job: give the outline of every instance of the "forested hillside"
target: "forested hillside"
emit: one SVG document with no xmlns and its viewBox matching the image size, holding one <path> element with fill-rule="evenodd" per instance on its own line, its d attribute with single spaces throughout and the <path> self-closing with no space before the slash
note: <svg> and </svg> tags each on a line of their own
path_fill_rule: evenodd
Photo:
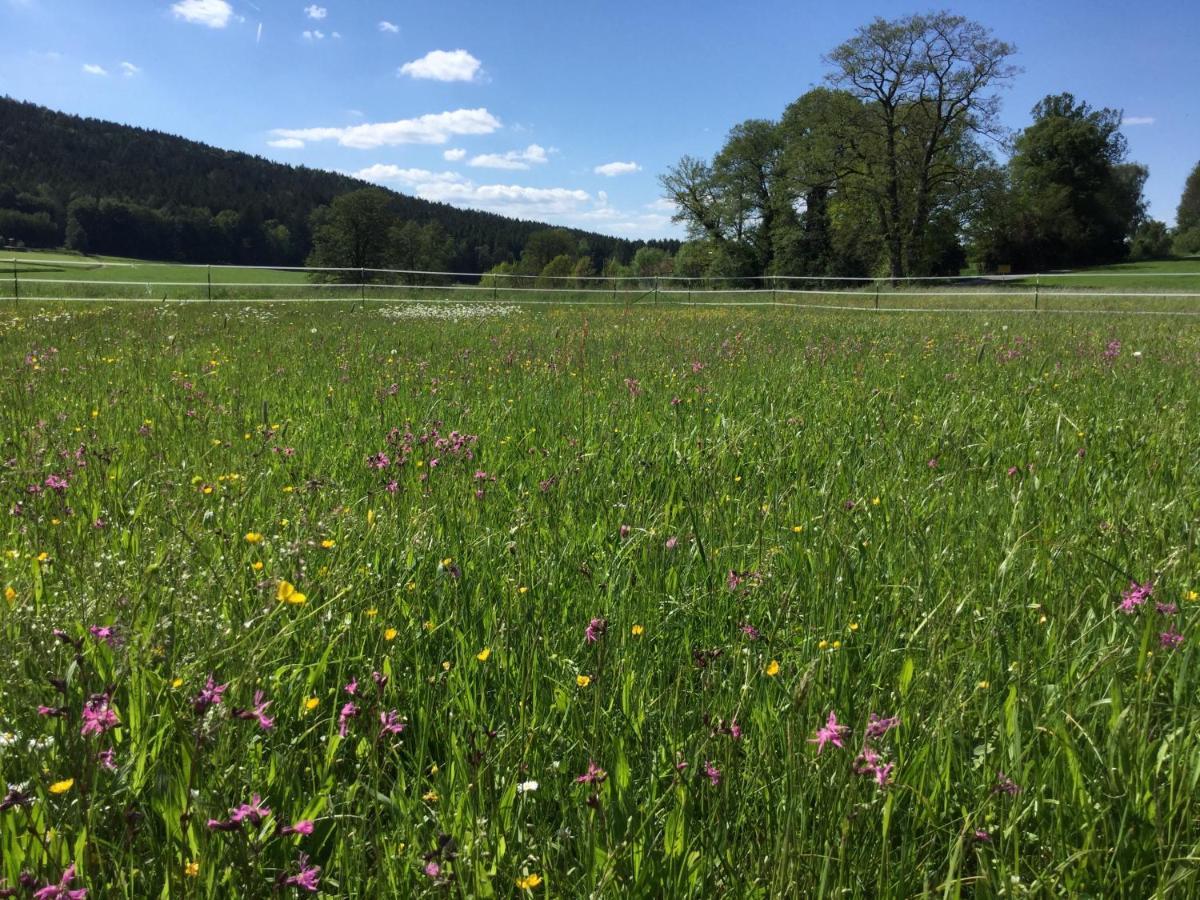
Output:
<svg viewBox="0 0 1200 900">
<path fill-rule="evenodd" d="M 224 150 L 156 131 L 62 113 L 0 96 L 0 237 L 30 246 L 65 246 L 85 252 L 155 259 L 214 263 L 303 264 L 312 250 L 312 213 L 337 197 L 365 187 L 363 182 L 337 173 L 275 163 L 257 156 Z M 389 210 L 394 219 L 445 232 L 450 257 L 440 256 L 456 271 L 483 272 L 498 264 L 519 258 L 530 236 L 546 225 L 451 206 L 387 191 Z M 643 244 L 589 232 L 571 231 L 599 267 L 612 256 L 627 262 Z"/>
</svg>

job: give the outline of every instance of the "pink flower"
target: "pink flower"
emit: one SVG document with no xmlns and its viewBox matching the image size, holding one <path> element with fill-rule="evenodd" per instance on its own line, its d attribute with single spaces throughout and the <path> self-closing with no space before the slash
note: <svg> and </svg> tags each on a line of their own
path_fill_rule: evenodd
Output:
<svg viewBox="0 0 1200 900">
<path fill-rule="evenodd" d="M 381 734 L 402 734 L 407 725 L 402 721 L 398 712 L 393 710 L 389 712 L 379 712 L 379 718 L 381 725 Z"/>
<path fill-rule="evenodd" d="M 340 737 L 345 737 L 348 731 L 348 723 L 349 719 L 359 716 L 359 708 L 352 702 L 347 702 L 340 711 L 338 723 L 338 733 Z"/>
<path fill-rule="evenodd" d="M 263 699 L 265 695 L 263 691 L 256 689 L 253 701 L 254 705 L 252 709 L 234 709 L 231 714 L 236 718 L 249 720 L 254 718 L 263 730 L 271 730 L 275 725 L 274 719 L 266 715 L 266 708 L 272 703 Z"/>
<path fill-rule="evenodd" d="M 298 834 L 307 836 L 312 834 L 314 829 L 314 823 L 310 820 L 302 820 L 290 826 L 284 826 L 279 829 L 279 834 L 283 835 Z"/>
<path fill-rule="evenodd" d="M 212 706 L 220 705 L 223 699 L 223 695 L 229 684 L 217 684 L 210 673 L 205 686 L 193 700 L 193 708 L 197 715 L 201 715 Z"/>
<path fill-rule="evenodd" d="M 120 724 L 119 720 L 109 706 L 110 699 L 107 694 L 97 694 L 91 696 L 86 702 L 82 712 L 83 724 L 80 732 L 81 736 L 100 735 Z"/>
<path fill-rule="evenodd" d="M 88 630 L 92 635 L 96 639 L 104 642 L 114 648 L 119 646 L 120 640 L 115 633 L 114 626 L 90 626 Z"/>
<path fill-rule="evenodd" d="M 252 795 L 250 803 L 245 803 L 231 811 L 230 822 L 238 824 L 248 820 L 253 825 L 259 825 L 264 820 L 271 815 L 271 810 L 262 805 L 261 797 L 256 793 Z"/>
<path fill-rule="evenodd" d="M 1165 648 L 1174 649 L 1182 644 L 1184 640 L 1184 636 L 1172 628 L 1159 634 L 1160 642 L 1160 647 Z"/>
<path fill-rule="evenodd" d="M 423 871 L 425 875 L 432 879 L 437 879 L 441 872 L 441 868 L 437 861 L 431 860 L 425 866 Z"/>
<path fill-rule="evenodd" d="M 50 884 L 40 889 L 33 894 L 34 900 L 84 900 L 88 894 L 86 888 L 72 889 L 68 886 L 75 878 L 76 869 L 72 863 L 62 874 L 60 880 L 57 884 Z"/>
<path fill-rule="evenodd" d="M 117 767 L 115 760 L 115 751 L 110 748 L 97 754 L 97 761 L 101 767 L 109 771 L 116 771 Z"/>
<path fill-rule="evenodd" d="M 300 870 L 297 875 L 285 878 L 284 885 L 300 888 L 309 892 L 316 893 L 319 889 L 319 875 L 321 867 L 308 865 L 308 858 L 306 854 L 301 854 L 298 863 Z"/>
<path fill-rule="evenodd" d="M 1014 796 L 1020 793 L 1022 789 L 1010 778 L 1002 772 L 997 772 L 997 784 L 993 789 L 993 793 L 1003 793 Z"/>
<path fill-rule="evenodd" d="M 678 536 L 673 536 L 666 540 L 664 545 L 665 549 L 669 551 L 674 550 L 677 545 L 678 541 Z"/>
<path fill-rule="evenodd" d="M 715 787 L 719 785 L 722 777 L 722 773 L 712 761 L 705 761 L 703 769 L 703 775 L 709 779 L 711 786 Z"/>
<path fill-rule="evenodd" d="M 1121 611 L 1127 614 L 1132 614 L 1152 596 L 1154 589 L 1153 582 L 1146 582 L 1142 584 L 1131 582 L 1129 587 L 1122 595 L 1119 607 Z"/>
<path fill-rule="evenodd" d="M 356 695 L 358 690 L 357 678 L 352 678 L 350 682 L 345 685 L 343 689 L 348 695 Z"/>
<path fill-rule="evenodd" d="M 627 539 L 631 532 L 631 527 L 626 524 L 622 524 L 619 529 L 619 537 L 622 539 Z"/>
<path fill-rule="evenodd" d="M 602 618 L 592 618 L 585 630 L 585 641 L 588 643 L 595 643 L 605 634 L 608 622 Z"/>
<path fill-rule="evenodd" d="M 882 737 L 891 729 L 896 727 L 900 724 L 900 720 L 898 716 L 888 718 L 884 718 L 872 712 L 869 717 L 868 724 L 864 735 L 869 739 Z"/>
<path fill-rule="evenodd" d="M 839 748 L 844 748 L 842 734 L 849 731 L 848 726 L 840 725 L 837 721 L 835 712 L 831 711 L 828 716 L 826 725 L 817 730 L 815 738 L 809 740 L 808 742 L 817 744 L 818 755 L 822 751 L 826 743 L 830 743 Z"/>
<path fill-rule="evenodd" d="M 576 777 L 575 783 L 599 784 L 603 783 L 607 777 L 607 772 L 595 764 L 594 761 L 589 760 L 588 767 L 586 773 Z"/>
</svg>

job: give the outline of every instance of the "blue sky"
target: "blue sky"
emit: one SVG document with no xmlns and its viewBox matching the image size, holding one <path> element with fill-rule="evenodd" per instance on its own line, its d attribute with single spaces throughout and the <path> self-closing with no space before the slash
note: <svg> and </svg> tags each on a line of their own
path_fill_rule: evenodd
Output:
<svg viewBox="0 0 1200 900">
<path fill-rule="evenodd" d="M 63 110 L 153 128 L 278 160 L 360 174 L 399 190 L 462 205 L 632 237 L 682 236 L 659 196 L 656 176 L 683 154 L 711 155 L 731 125 L 750 117 L 777 117 L 789 101 L 824 79 L 823 55 L 876 15 L 895 17 L 927 8 L 895 2 L 748 2 L 589 0 L 418 3 L 381 0 L 0 0 L 0 93 Z M 1022 72 L 1003 93 L 1005 124 L 1022 128 L 1034 103 L 1046 93 L 1068 90 L 1094 104 L 1124 109 L 1131 157 L 1151 168 L 1147 191 L 1152 215 L 1171 223 L 1187 173 L 1200 157 L 1200 93 L 1196 92 L 1200 5 L 1190 0 L 1147 0 L 1134 6 L 1112 0 L 973 0 L 952 6 L 1016 45 Z"/>
</svg>

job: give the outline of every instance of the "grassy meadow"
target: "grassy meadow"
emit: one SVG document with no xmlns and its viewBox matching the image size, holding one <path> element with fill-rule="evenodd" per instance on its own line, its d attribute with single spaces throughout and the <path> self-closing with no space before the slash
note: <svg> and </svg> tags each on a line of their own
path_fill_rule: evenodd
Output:
<svg viewBox="0 0 1200 900">
<path fill-rule="evenodd" d="M 1200 657 L 1199 323 L 1156 316 L 876 315 L 782 309 L 393 304 L 2 304 L 0 308 L 0 668 L 0 891 L 89 890 L 88 897 L 1014 897 L 1188 897 L 1200 894 Z"/>
</svg>

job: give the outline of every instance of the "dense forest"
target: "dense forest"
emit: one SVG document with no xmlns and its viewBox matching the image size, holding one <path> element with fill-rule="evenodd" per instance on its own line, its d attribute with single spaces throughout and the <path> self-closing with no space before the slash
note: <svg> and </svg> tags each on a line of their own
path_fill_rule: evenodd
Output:
<svg viewBox="0 0 1200 900">
<path fill-rule="evenodd" d="M 1029 272 L 1200 252 L 1200 165 L 1193 171 L 1180 204 L 1174 231 L 1148 217 L 1142 191 L 1149 170 L 1129 159 L 1120 110 L 1096 107 L 1068 93 L 1050 94 L 1034 106 L 1031 124 L 1015 133 L 999 125 L 999 88 L 1016 76 L 1015 48 L 967 18 L 945 12 L 871 22 L 825 56 L 827 82 L 801 95 L 775 119 L 752 119 L 736 124 L 712 159 L 685 156 L 659 178 L 666 197 L 674 201 L 691 239 L 674 255 L 675 274 L 727 277 L 768 274 L 826 277 L 954 275 L 968 265 L 986 272 Z"/>
<path fill-rule="evenodd" d="M 275 163 L 253 155 L 222 150 L 165 133 L 62 113 L 0 96 L 0 241 L 35 247 L 67 247 L 81 252 L 187 262 L 301 265 L 313 254 L 313 233 L 328 216 L 328 207 L 336 198 L 366 188 L 366 183 L 337 173 Z M 447 268 L 464 272 L 483 272 L 498 264 L 519 260 L 531 236 L 547 228 L 542 224 L 436 203 L 390 191 L 372 189 L 384 199 L 389 222 L 399 230 L 402 259 L 419 268 Z M 583 247 L 598 268 L 611 259 L 629 262 L 644 243 L 566 228 L 576 247 Z M 669 252 L 678 242 L 655 242 Z"/>
</svg>

